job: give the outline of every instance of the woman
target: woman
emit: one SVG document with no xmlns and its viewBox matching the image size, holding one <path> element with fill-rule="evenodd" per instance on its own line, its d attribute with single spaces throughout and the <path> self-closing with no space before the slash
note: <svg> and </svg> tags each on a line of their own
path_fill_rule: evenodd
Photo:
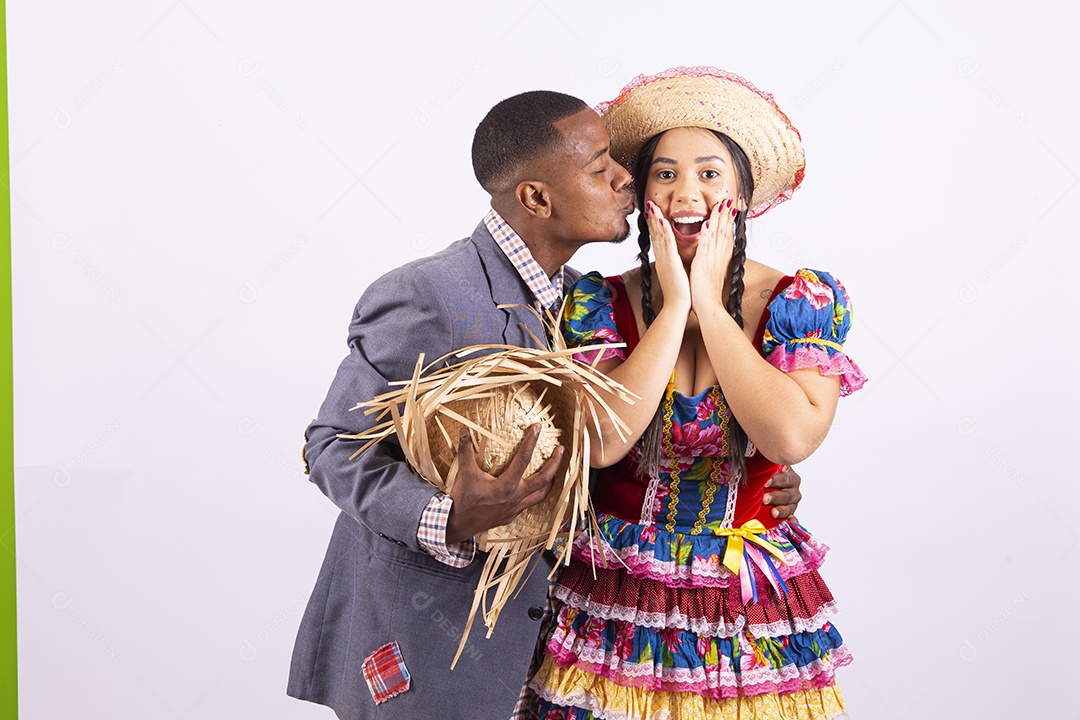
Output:
<svg viewBox="0 0 1080 720">
<path fill-rule="evenodd" d="M 796 522 L 775 521 L 761 502 L 765 482 L 781 464 L 800 462 L 818 447 L 830 426 L 839 396 L 859 388 L 866 379 L 841 350 L 850 324 L 850 304 L 842 285 L 827 273 L 801 269 L 792 277 L 746 258 L 745 221 L 790 197 L 804 175 L 800 136 L 769 96 L 737 76 L 706 67 L 636 78 L 615 100 L 600 107 L 611 138 L 612 155 L 633 169 L 639 209 L 640 268 L 606 282 L 594 273 L 575 285 L 564 316 L 564 333 L 573 345 L 626 341 L 630 354 L 604 350 L 599 366 L 643 399 L 619 410 L 633 432 L 622 439 L 610 428 L 593 428 L 593 464 L 600 468 L 595 495 L 600 538 L 577 540 L 573 561 L 557 581 L 555 625 L 532 686 L 540 698 L 538 718 L 829 718 L 844 713 L 833 670 L 851 660 L 839 634 L 827 620 L 834 611 L 833 598 L 817 572 L 827 549 Z"/>
</svg>

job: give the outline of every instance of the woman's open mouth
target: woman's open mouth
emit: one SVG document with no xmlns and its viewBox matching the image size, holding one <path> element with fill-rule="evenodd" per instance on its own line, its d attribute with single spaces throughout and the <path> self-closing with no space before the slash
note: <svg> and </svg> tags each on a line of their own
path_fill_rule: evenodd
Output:
<svg viewBox="0 0 1080 720">
<path fill-rule="evenodd" d="M 670 219 L 671 225 L 676 240 L 686 243 L 690 243 L 697 242 L 699 234 L 706 218 L 704 215 L 684 215 Z"/>
</svg>

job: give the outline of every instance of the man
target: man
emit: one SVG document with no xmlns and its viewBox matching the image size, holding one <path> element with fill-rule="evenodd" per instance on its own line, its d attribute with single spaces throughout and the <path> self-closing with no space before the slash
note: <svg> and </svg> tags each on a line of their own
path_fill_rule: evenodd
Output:
<svg viewBox="0 0 1080 720">
<path fill-rule="evenodd" d="M 535 427 L 504 474 L 494 478 L 478 469 L 467 433 L 461 437 L 461 468 L 451 496 L 444 496 L 411 471 L 394 439 L 385 441 L 354 461 L 348 460 L 359 444 L 336 436 L 364 432 L 374 420 L 348 409 L 386 390 L 388 382 L 411 377 L 419 352 L 432 359 L 468 345 L 491 343 L 532 346 L 544 332 L 537 317 L 524 306 L 551 307 L 578 274 L 563 266 L 584 243 L 621 241 L 629 232 L 627 217 L 634 209 L 628 173 L 609 156 L 607 134 L 598 116 L 583 101 L 559 93 L 539 91 L 515 96 L 496 105 L 478 126 L 473 143 L 473 171 L 491 198 L 492 209 L 470 236 L 429 257 L 407 264 L 374 281 L 358 303 L 349 331 L 350 353 L 342 363 L 316 421 L 308 428 L 305 455 L 312 479 L 341 509 L 320 574 L 300 627 L 288 685 L 289 695 L 331 706 L 340 718 L 466 718 L 505 720 L 511 715 L 526 676 L 545 605 L 549 565 L 542 563 L 503 610 L 491 639 L 475 630 L 453 672 L 449 668 L 467 618 L 483 559 L 475 559 L 474 535 L 504 522 L 544 498 L 563 450 L 559 449 L 535 475 L 522 476 L 536 440 Z M 773 493 L 777 504 L 798 502 L 798 489 Z"/>
</svg>

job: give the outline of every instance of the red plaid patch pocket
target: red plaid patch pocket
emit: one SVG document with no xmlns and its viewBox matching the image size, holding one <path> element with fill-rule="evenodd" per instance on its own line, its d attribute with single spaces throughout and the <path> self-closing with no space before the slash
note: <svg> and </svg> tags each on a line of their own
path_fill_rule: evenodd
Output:
<svg viewBox="0 0 1080 720">
<path fill-rule="evenodd" d="M 362 671 L 370 692 L 376 704 L 380 704 L 408 690 L 411 685 L 411 677 L 401 655 L 400 648 L 396 642 L 391 642 L 376 650 L 363 661 Z"/>
</svg>

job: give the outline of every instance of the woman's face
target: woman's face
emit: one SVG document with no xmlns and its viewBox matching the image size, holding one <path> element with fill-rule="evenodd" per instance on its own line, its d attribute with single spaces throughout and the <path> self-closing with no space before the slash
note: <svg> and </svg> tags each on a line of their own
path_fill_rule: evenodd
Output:
<svg viewBox="0 0 1080 720">
<path fill-rule="evenodd" d="M 746 205 L 739 200 L 737 174 L 731 156 L 722 142 L 710 131 L 700 128 L 683 127 L 670 130 L 663 134 L 656 145 L 646 179 L 645 199 L 654 203 L 671 224 L 681 259 L 688 263 L 693 260 L 700 232 L 704 222 L 715 205 L 730 198 L 736 200 L 736 207 L 743 211 Z"/>
</svg>

